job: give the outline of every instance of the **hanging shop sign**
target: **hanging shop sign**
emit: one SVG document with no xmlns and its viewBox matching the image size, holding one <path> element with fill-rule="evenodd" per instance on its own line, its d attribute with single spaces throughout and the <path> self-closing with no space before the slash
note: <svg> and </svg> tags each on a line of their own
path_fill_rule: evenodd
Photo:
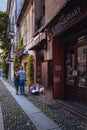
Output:
<svg viewBox="0 0 87 130">
<path fill-rule="evenodd" d="M 15 49 L 14 54 L 21 56 L 23 53 L 23 51 L 21 50 L 16 50 Z"/>
</svg>

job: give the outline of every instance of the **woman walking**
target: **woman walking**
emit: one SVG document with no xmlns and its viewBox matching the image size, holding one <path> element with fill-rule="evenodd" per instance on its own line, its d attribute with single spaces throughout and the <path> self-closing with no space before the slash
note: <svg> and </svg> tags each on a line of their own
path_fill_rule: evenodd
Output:
<svg viewBox="0 0 87 130">
<path fill-rule="evenodd" d="M 15 72 L 14 75 L 14 84 L 16 91 L 17 96 L 18 95 L 19 85 L 19 76 L 18 72 Z"/>
</svg>

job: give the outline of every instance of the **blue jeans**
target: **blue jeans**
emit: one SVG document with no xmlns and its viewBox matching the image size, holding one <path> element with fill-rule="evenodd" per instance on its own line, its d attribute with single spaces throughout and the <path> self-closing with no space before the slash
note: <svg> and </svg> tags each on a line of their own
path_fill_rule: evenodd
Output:
<svg viewBox="0 0 87 130">
<path fill-rule="evenodd" d="M 25 90 L 24 88 L 25 84 L 25 79 L 21 79 L 23 80 L 20 80 L 20 94 L 24 94 Z"/>
</svg>

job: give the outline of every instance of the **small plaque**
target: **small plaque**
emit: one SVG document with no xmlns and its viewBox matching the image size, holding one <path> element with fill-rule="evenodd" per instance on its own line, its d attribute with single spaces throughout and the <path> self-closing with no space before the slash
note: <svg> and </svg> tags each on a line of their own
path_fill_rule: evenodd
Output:
<svg viewBox="0 0 87 130">
<path fill-rule="evenodd" d="M 54 83 L 56 83 L 60 82 L 60 77 L 54 77 Z"/>
</svg>

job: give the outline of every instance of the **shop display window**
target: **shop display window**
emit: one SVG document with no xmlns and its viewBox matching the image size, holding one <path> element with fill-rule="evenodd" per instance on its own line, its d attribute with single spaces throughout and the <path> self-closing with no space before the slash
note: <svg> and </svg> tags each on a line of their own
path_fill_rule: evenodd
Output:
<svg viewBox="0 0 87 130">
<path fill-rule="evenodd" d="M 87 85 L 87 45 L 85 46 L 79 47 L 78 50 L 78 64 L 77 68 L 78 72 L 77 82 L 79 87 L 86 87 Z"/>
<path fill-rule="evenodd" d="M 74 76 L 76 73 L 74 66 L 75 68 L 75 58 L 74 60 L 75 57 L 74 50 L 69 50 L 69 51 L 66 56 L 66 62 L 65 60 L 66 64 L 65 62 L 66 66 L 66 85 L 73 86 L 75 85 L 75 80 Z"/>
</svg>

